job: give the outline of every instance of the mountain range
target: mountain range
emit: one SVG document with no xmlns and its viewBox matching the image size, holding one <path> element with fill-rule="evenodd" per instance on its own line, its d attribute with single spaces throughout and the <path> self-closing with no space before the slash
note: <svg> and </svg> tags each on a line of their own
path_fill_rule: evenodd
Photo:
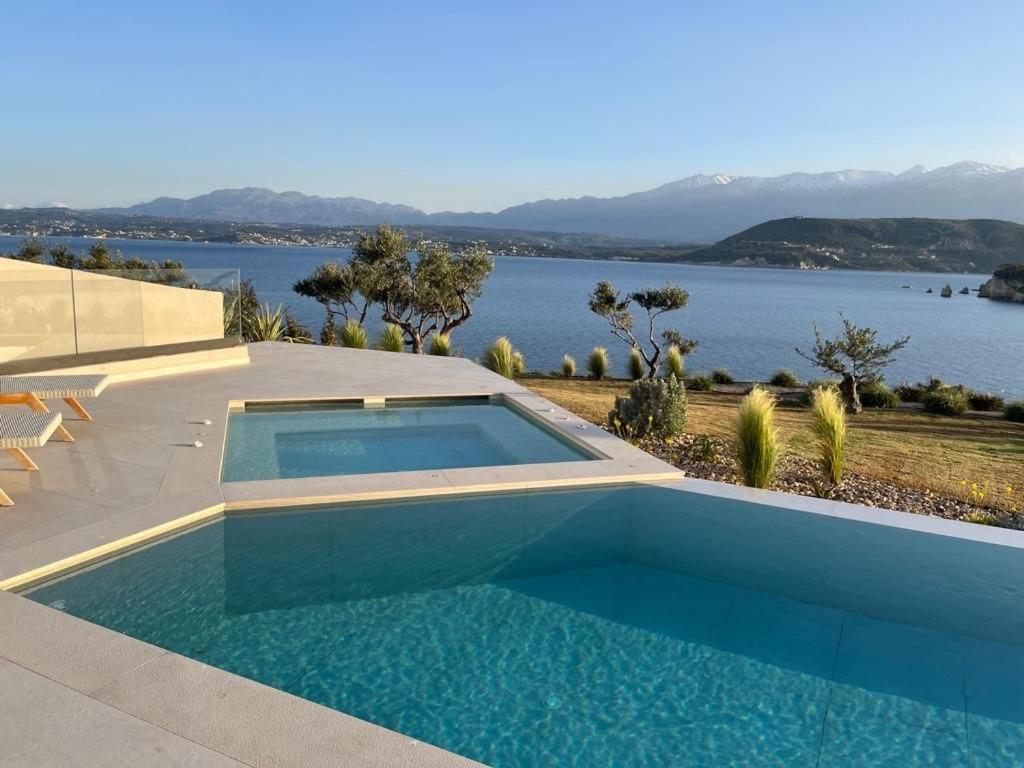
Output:
<svg viewBox="0 0 1024 768">
<path fill-rule="evenodd" d="M 848 170 L 819 173 L 793 173 L 772 177 L 713 175 L 695 175 L 645 191 L 616 197 L 585 197 L 529 202 L 492 213 L 448 212 L 429 214 L 410 206 L 376 202 L 355 197 L 323 197 L 258 188 L 224 189 L 187 199 L 163 197 L 126 208 L 102 209 L 111 212 L 167 217 L 241 222 L 337 226 L 381 223 L 487 227 L 562 232 L 587 232 L 614 236 L 692 242 L 713 242 L 764 221 L 797 216 L 831 218 L 917 217 L 955 219 L 1001 219 L 1024 223 L 1024 170 L 968 161 L 930 170 L 918 165 L 900 174 L 880 171 Z"/>
</svg>

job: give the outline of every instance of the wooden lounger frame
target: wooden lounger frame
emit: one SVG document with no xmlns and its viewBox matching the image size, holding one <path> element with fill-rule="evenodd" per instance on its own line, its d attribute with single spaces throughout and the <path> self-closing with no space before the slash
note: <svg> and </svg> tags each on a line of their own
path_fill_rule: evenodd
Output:
<svg viewBox="0 0 1024 768">
<path fill-rule="evenodd" d="M 42 400 L 31 392 L 14 394 L 0 394 L 0 405 L 6 404 L 25 405 L 35 412 L 40 413 L 47 413 L 51 411 Z M 67 403 L 83 420 L 92 421 L 92 417 L 81 405 L 75 397 L 63 398 Z M 71 442 L 75 440 L 62 424 L 57 427 L 56 431 L 64 442 Z M 25 466 L 30 469 L 35 468 L 33 463 L 32 467 Z M 25 460 L 32 461 L 25 455 Z"/>
</svg>

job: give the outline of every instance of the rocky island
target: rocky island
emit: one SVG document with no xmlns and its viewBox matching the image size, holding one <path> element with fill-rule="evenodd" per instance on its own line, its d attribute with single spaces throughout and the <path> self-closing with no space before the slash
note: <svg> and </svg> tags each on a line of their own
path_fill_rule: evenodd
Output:
<svg viewBox="0 0 1024 768">
<path fill-rule="evenodd" d="M 979 292 L 979 297 L 997 300 L 1024 303 L 1024 264 L 1004 264 L 995 270 L 992 278 L 982 285 Z"/>
</svg>

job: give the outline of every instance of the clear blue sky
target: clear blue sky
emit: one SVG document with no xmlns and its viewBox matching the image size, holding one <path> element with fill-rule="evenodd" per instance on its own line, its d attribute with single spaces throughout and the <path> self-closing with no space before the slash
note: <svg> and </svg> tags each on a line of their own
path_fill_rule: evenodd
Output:
<svg viewBox="0 0 1024 768">
<path fill-rule="evenodd" d="M 222 187 L 250 185 L 407 203 L 429 210 L 493 210 L 531 198 L 631 193 L 694 173 L 772 174 L 850 168 L 901 170 L 919 162 L 931 167 L 966 159 L 1024 166 L 1024 2 L 867 2 L 754 0 L 750 2 L 445 2 L 216 2 L 62 2 L 1 0 L 0 5 L 0 206 L 57 200 L 77 206 L 132 203 L 163 194 L 189 196 Z"/>
</svg>

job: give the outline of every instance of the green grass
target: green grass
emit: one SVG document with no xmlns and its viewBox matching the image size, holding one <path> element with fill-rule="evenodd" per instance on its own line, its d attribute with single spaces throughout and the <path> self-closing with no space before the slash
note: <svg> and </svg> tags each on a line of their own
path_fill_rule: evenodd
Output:
<svg viewBox="0 0 1024 768">
<path fill-rule="evenodd" d="M 451 350 L 450 337 L 446 334 L 436 334 L 431 337 L 428 353 L 434 356 L 451 356 Z"/>
<path fill-rule="evenodd" d="M 642 379 L 646 373 L 646 366 L 640 352 L 634 348 L 629 351 L 628 366 L 630 377 L 634 380 Z"/>
<path fill-rule="evenodd" d="M 609 361 L 607 349 L 603 347 L 595 347 L 591 352 L 588 358 L 588 371 L 592 379 L 597 380 L 601 380 L 606 377 L 609 367 Z"/>
<path fill-rule="evenodd" d="M 670 345 L 666 354 L 666 376 L 671 375 L 675 377 L 679 382 L 684 382 L 684 359 L 679 349 L 676 345 Z"/>
<path fill-rule="evenodd" d="M 736 424 L 736 438 L 735 443 L 737 463 L 741 479 L 745 485 L 757 488 L 769 488 L 773 479 L 781 450 L 778 430 L 775 424 L 775 398 L 764 389 L 756 387 L 740 402 Z"/>
<path fill-rule="evenodd" d="M 499 337 L 486 352 L 483 359 L 483 365 L 492 371 L 507 378 L 515 378 L 517 365 L 516 353 L 507 337 Z"/>
<path fill-rule="evenodd" d="M 841 396 L 833 389 L 824 388 L 815 390 L 812 401 L 811 414 L 812 429 L 817 440 L 819 454 L 818 461 L 826 481 L 834 485 L 839 483 L 842 478 L 846 437 L 846 416 L 845 409 Z"/>
<path fill-rule="evenodd" d="M 347 348 L 364 349 L 369 349 L 369 338 L 363 326 L 353 320 L 348 320 L 342 328 L 338 337 L 340 345 Z"/>
<path fill-rule="evenodd" d="M 403 331 L 399 326 L 392 324 L 387 324 L 384 328 L 378 344 L 380 350 L 392 352 L 405 352 L 405 340 Z"/>
<path fill-rule="evenodd" d="M 563 356 L 561 363 L 561 371 L 563 376 L 567 378 L 572 378 L 576 372 L 576 360 L 570 355 L 567 354 Z"/>
<path fill-rule="evenodd" d="M 993 488 L 1024 488 L 1024 425 L 1001 419 L 941 416 L 900 409 L 868 410 L 848 420 L 844 468 L 859 474 L 952 497 L 960 496 L 960 481 L 990 483 Z M 524 377 L 519 383 L 599 426 L 603 425 L 617 395 L 626 395 L 630 382 L 623 380 L 592 381 L 579 379 Z M 740 395 L 696 392 L 688 389 L 688 433 L 705 434 L 731 442 Z M 819 455 L 808 409 L 780 404 L 776 410 L 776 422 L 788 452 L 813 460 Z"/>
</svg>

